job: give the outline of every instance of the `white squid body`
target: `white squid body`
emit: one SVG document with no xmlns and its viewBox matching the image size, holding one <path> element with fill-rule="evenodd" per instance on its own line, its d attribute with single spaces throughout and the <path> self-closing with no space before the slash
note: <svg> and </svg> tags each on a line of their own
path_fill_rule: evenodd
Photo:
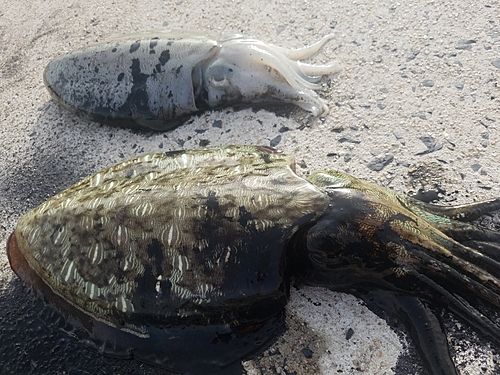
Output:
<svg viewBox="0 0 500 375">
<path fill-rule="evenodd" d="M 244 103 L 286 102 L 295 104 L 310 112 L 314 116 L 327 115 L 328 105 L 313 91 L 322 88 L 318 83 L 322 76 L 339 72 L 342 68 L 336 63 L 321 66 L 306 64 L 299 61 L 311 56 L 334 36 L 328 34 L 315 44 L 296 50 L 281 48 L 238 34 L 232 34 L 219 37 L 206 33 L 191 31 L 173 31 L 166 33 L 156 33 L 133 36 L 100 44 L 62 56 L 50 62 L 44 71 L 44 81 L 52 96 L 65 106 L 89 115 L 96 120 L 126 126 L 138 126 L 158 130 L 169 130 L 179 125 L 186 116 L 203 110 Z"/>
</svg>

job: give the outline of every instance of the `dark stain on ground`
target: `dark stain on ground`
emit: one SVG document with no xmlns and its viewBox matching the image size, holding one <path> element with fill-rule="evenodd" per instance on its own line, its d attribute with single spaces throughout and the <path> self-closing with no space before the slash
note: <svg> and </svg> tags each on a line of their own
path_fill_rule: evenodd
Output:
<svg viewBox="0 0 500 375">
<path fill-rule="evenodd" d="M 19 279 L 14 278 L 0 294 L 1 307 L 0 312 L 0 363 L 2 363 L 2 375 L 15 375 L 19 374 L 28 375 L 64 374 L 79 375 L 102 375 L 106 374 L 135 375 L 164 375 L 169 373 L 165 370 L 146 365 L 134 360 L 128 360 L 105 357 L 86 349 L 75 340 L 66 335 L 61 329 L 62 323 L 53 317 L 51 307 L 46 306 L 43 301 L 25 287 Z"/>
<path fill-rule="evenodd" d="M 20 216 L 28 210 L 33 208 L 40 204 L 50 197 L 77 182 L 89 174 L 89 168 L 82 164 L 78 165 L 72 157 L 67 158 L 62 155 L 57 155 L 44 152 L 40 153 L 35 151 L 30 159 L 23 161 L 11 166 L 9 170 L 3 171 L 0 181 L 0 194 L 2 194 L 2 198 L 10 202 L 10 205 Z"/>
</svg>

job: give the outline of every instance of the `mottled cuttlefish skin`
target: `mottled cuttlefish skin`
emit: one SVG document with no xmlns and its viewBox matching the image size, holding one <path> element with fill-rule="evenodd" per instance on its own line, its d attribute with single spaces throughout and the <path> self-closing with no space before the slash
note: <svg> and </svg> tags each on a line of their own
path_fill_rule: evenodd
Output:
<svg viewBox="0 0 500 375">
<path fill-rule="evenodd" d="M 275 247 L 279 250 L 295 229 L 324 212 L 327 197 L 306 181 L 296 176 L 290 168 L 291 156 L 278 153 L 269 154 L 247 147 L 230 149 L 198 150 L 182 153 L 165 153 L 141 156 L 102 171 L 55 196 L 21 218 L 16 229 L 16 237 L 21 249 L 30 249 L 24 255 L 32 266 L 51 287 L 96 318 L 106 319 L 110 311 L 150 314 L 155 310 L 149 303 L 156 303 L 160 288 L 168 284 L 169 292 L 162 314 L 176 316 L 177 310 L 188 301 L 198 306 L 220 306 L 221 302 L 244 295 L 264 298 L 275 293 L 283 281 L 279 273 L 280 251 L 269 251 Z M 274 227 L 276 236 L 263 239 L 256 233 L 270 234 Z M 151 302 L 142 292 L 150 284 Z M 252 186 L 258 186 L 261 191 L 256 194 Z M 229 232 L 232 238 L 221 241 Z"/>
<path fill-rule="evenodd" d="M 252 147 L 241 146 L 217 149 L 145 155 L 116 165 L 94 175 L 55 196 L 21 218 L 15 231 L 15 241 L 29 265 L 52 290 L 67 302 L 93 319 L 141 338 L 133 352 L 136 358 L 182 371 L 193 370 L 189 357 L 197 358 L 196 368 L 221 367 L 256 349 L 248 337 L 231 349 L 220 343 L 214 350 L 228 352 L 220 354 L 210 352 L 210 344 L 220 335 L 255 326 L 254 330 L 280 312 L 286 301 L 282 247 L 296 230 L 323 213 L 328 201 L 327 196 L 292 172 L 292 156 Z M 186 336 L 193 333 L 167 330 L 163 333 L 155 332 L 155 324 L 159 326 L 175 325 L 214 326 L 208 338 L 196 337 L 196 344 L 190 343 Z M 277 324 L 258 333 L 260 345 L 276 329 Z M 129 352 L 128 348 L 106 349 L 115 355 Z M 151 353 L 159 350 L 168 354 L 152 358 Z M 147 340 L 160 342 L 150 350 Z M 175 354 L 174 348 L 184 348 L 185 353 Z"/>
<path fill-rule="evenodd" d="M 239 34 L 224 35 L 220 37 L 209 32 L 185 31 L 178 30 L 170 32 L 145 34 L 130 36 L 97 45 L 59 57 L 50 62 L 44 71 L 44 81 L 53 98 L 65 106 L 87 115 L 98 121 L 126 126 L 143 127 L 159 131 L 168 130 L 177 126 L 189 115 L 211 108 L 218 108 L 231 105 L 276 102 L 294 103 L 317 116 L 328 114 L 328 106 L 314 91 L 321 88 L 318 83 L 322 76 L 340 71 L 339 64 L 321 65 L 310 65 L 298 61 L 313 56 L 333 35 L 328 35 L 315 44 L 296 50 L 282 48 Z"/>
<path fill-rule="evenodd" d="M 227 146 L 222 147 L 144 155 L 112 166 L 82 181 L 50 199 L 22 217 L 9 239 L 7 250 L 12 269 L 61 313 L 73 328 L 72 335 L 90 348 L 111 356 L 130 357 L 181 372 L 218 374 L 223 369 L 233 369 L 235 362 L 262 347 L 283 323 L 283 309 L 287 301 L 290 278 L 355 294 L 363 299 L 369 308 L 400 318 L 407 327 L 430 374 L 457 374 L 437 312 L 446 308 L 494 342 L 500 343 L 500 326 L 494 319 L 500 307 L 500 234 L 468 223 L 483 214 L 500 209 L 500 199 L 460 206 L 442 207 L 421 202 L 402 194 L 360 180 L 338 171 L 317 172 L 305 179 L 295 175 L 293 157 L 267 147 Z"/>
</svg>

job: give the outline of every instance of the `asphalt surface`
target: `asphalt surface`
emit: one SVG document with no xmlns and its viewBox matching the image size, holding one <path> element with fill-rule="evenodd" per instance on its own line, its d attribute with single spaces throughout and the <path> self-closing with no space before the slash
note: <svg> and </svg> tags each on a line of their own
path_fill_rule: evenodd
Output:
<svg viewBox="0 0 500 375">
<path fill-rule="evenodd" d="M 307 1 L 178 1 L 26 1 L 21 4 L 0 0 L 0 242 L 3 248 L 19 217 L 49 197 L 86 176 L 116 162 L 143 153 L 228 144 L 272 145 L 296 156 L 298 174 L 305 176 L 319 169 L 337 169 L 402 192 L 435 191 L 440 203 L 463 203 L 500 196 L 499 142 L 500 8 L 499 1 L 355 1 L 333 2 L 325 0 Z M 342 73 L 324 80 L 324 89 L 320 94 L 330 106 L 329 116 L 309 119 L 306 112 L 289 105 L 282 108 L 209 111 L 189 119 L 180 127 L 167 133 L 148 133 L 108 127 L 78 117 L 51 100 L 42 82 L 43 68 L 56 56 L 109 38 L 132 33 L 167 29 L 209 30 L 222 34 L 240 32 L 283 47 L 298 48 L 312 43 L 333 32 L 336 37 L 310 61 L 317 63 L 336 61 L 344 67 Z M 243 364 L 247 374 L 424 374 L 419 358 L 398 323 L 392 328 L 351 296 L 303 286 L 292 290 L 286 327 L 269 349 Z M 139 363 L 102 357 L 85 349 L 53 327 L 44 323 L 44 310 L 11 271 L 4 251 L 0 253 L 0 361 L 4 374 L 162 374 L 166 371 Z M 500 368 L 499 349 L 450 315 L 443 315 L 455 361 L 461 374 L 499 374 Z"/>
</svg>

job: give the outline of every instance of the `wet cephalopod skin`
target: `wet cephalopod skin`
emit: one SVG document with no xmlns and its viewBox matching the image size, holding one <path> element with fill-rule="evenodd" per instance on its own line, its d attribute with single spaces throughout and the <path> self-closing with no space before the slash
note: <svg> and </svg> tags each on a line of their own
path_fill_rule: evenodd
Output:
<svg viewBox="0 0 500 375">
<path fill-rule="evenodd" d="M 107 355 L 130 357 L 181 372 L 216 373 L 263 346 L 281 324 L 291 276 L 312 284 L 359 295 L 374 310 L 381 307 L 404 321 L 421 353 L 425 365 L 431 374 L 455 374 L 456 370 L 448 350 L 445 334 L 434 311 L 445 307 L 496 342 L 500 342 L 500 330 L 491 313 L 500 307 L 499 233 L 477 228 L 467 222 L 500 207 L 500 199 L 451 208 L 427 204 L 337 171 L 316 172 L 305 180 L 294 173 L 293 157 L 267 147 L 229 146 L 216 148 L 149 154 L 117 164 L 86 179 L 55 196 L 22 217 L 8 242 L 9 260 L 14 271 L 58 309 L 75 328 L 74 336 L 91 348 Z"/>
<path fill-rule="evenodd" d="M 294 103 L 316 116 L 328 114 L 328 106 L 314 91 L 321 88 L 318 83 L 322 76 L 340 71 L 339 64 L 321 65 L 310 65 L 299 61 L 316 53 L 333 35 L 328 35 L 313 45 L 295 50 L 282 48 L 239 34 L 218 36 L 207 32 L 185 31 L 179 30 L 130 36 L 97 45 L 59 57 L 49 63 L 44 72 L 44 81 L 53 98 L 65 106 L 90 116 L 97 121 L 161 130 L 169 130 L 180 124 L 186 116 L 203 110 L 233 105 L 277 102 Z"/>
</svg>

